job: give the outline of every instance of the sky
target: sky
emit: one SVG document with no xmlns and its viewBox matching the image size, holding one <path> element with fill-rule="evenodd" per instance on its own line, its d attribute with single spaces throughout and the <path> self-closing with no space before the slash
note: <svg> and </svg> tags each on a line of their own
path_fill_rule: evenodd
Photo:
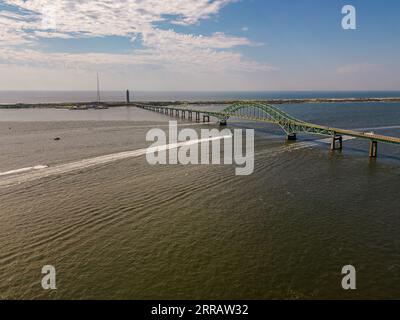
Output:
<svg viewBox="0 0 400 320">
<path fill-rule="evenodd" d="M 396 0 L 163 0 L 0 0 L 0 90 L 96 90 L 96 73 L 100 73 L 102 90 L 191 91 L 327 90 L 400 90 L 400 2 Z M 342 29 L 342 7 L 351 4 L 356 10 L 357 30 Z"/>
</svg>

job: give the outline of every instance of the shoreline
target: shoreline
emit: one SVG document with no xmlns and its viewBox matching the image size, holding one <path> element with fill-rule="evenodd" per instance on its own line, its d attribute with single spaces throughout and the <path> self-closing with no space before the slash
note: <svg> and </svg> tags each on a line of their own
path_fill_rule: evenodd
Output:
<svg viewBox="0 0 400 320">
<path fill-rule="evenodd" d="M 162 106 L 185 105 L 226 105 L 244 101 L 248 102 L 273 104 L 277 105 L 286 104 L 322 103 L 366 103 L 370 102 L 389 103 L 400 102 L 400 97 L 381 98 L 377 97 L 378 98 L 320 98 L 298 99 L 278 99 L 256 100 L 214 100 L 206 101 L 208 100 L 196 101 L 140 101 L 127 103 L 122 101 L 106 102 L 100 103 L 108 108 L 126 106 L 132 106 L 132 107 L 145 105 Z M 0 109 L 33 109 L 42 108 L 65 109 L 69 109 L 73 106 L 81 106 L 95 104 L 97 102 L 77 102 L 73 103 L 64 102 L 60 103 L 32 103 L 0 104 Z"/>
</svg>

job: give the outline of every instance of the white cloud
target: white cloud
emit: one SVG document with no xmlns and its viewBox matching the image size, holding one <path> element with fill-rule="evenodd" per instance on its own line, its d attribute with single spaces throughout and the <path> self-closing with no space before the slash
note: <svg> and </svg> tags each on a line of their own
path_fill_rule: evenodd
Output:
<svg viewBox="0 0 400 320">
<path fill-rule="evenodd" d="M 140 0 L 5 0 L 4 2 L 29 12 L 32 28 L 43 31 L 47 29 L 43 20 L 55 20 L 58 33 L 73 33 L 86 36 L 99 36 L 116 35 L 125 36 L 136 33 L 144 33 L 151 29 L 154 23 L 164 21 L 169 17 L 172 23 L 179 24 L 194 24 L 218 14 L 222 7 L 237 0 L 234 0 Z"/>
<path fill-rule="evenodd" d="M 0 42 L 2 46 L 11 45 L 17 45 L 24 44 L 28 43 L 32 41 L 32 36 L 24 30 L 30 26 L 29 22 L 24 20 L 28 17 L 17 14 L 10 12 L 0 12 Z"/>
<path fill-rule="evenodd" d="M 173 30 L 160 29 L 156 24 L 166 21 L 172 24 L 187 25 L 196 24 L 217 15 L 223 7 L 238 0 L 75 0 L 4 0 L 5 3 L 18 8 L 20 13 L 5 11 L 0 14 L 0 64 L 14 65 L 44 68 L 66 68 L 95 70 L 123 70 L 128 67 L 167 70 L 171 72 L 179 70 L 187 75 L 198 73 L 228 72 L 264 72 L 274 69 L 268 65 L 247 59 L 235 50 L 236 47 L 258 45 L 243 37 L 230 36 L 220 31 L 208 36 L 178 33 Z M 104 37 L 119 36 L 130 38 L 132 42 L 139 39 L 143 42 L 140 49 L 132 48 L 130 53 L 116 54 L 94 53 L 47 53 L 40 51 L 40 38 L 58 38 L 62 39 Z"/>
<path fill-rule="evenodd" d="M 145 45 L 149 47 L 158 48 L 165 48 L 171 46 L 183 48 L 204 48 L 223 49 L 227 49 L 239 46 L 251 45 L 251 43 L 248 39 L 239 37 L 229 37 L 222 33 L 218 32 L 209 37 L 201 36 L 196 36 L 189 34 L 179 34 L 171 30 L 152 30 L 152 31 L 145 33 L 143 39 Z"/>
</svg>

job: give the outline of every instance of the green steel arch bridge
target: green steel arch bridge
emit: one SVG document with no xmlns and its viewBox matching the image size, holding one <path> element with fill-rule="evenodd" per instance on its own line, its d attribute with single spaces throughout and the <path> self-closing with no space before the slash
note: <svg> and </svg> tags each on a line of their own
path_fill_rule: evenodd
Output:
<svg viewBox="0 0 400 320">
<path fill-rule="evenodd" d="M 145 105 L 136 105 L 137 107 L 171 116 L 185 118 L 192 120 L 195 115 L 195 122 L 210 122 L 210 117 L 216 118 L 221 125 L 226 125 L 228 120 L 232 118 L 276 124 L 285 132 L 288 140 L 296 140 L 298 133 L 305 133 L 332 137 L 331 150 L 343 149 L 343 136 L 358 138 L 370 141 L 370 157 L 377 158 L 378 142 L 383 143 L 400 145 L 400 138 L 381 135 L 372 133 L 336 128 L 309 123 L 295 118 L 287 113 L 272 105 L 262 103 L 246 102 L 238 102 L 219 112 L 215 111 L 199 110 L 183 107 L 172 107 Z"/>
</svg>

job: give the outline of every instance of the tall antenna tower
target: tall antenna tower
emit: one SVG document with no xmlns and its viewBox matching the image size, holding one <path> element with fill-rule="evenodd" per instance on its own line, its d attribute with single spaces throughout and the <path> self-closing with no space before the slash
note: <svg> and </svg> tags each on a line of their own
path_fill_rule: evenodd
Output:
<svg viewBox="0 0 400 320">
<path fill-rule="evenodd" d="M 99 73 L 97 71 L 97 102 L 99 103 L 101 102 L 100 89 Z"/>
</svg>

